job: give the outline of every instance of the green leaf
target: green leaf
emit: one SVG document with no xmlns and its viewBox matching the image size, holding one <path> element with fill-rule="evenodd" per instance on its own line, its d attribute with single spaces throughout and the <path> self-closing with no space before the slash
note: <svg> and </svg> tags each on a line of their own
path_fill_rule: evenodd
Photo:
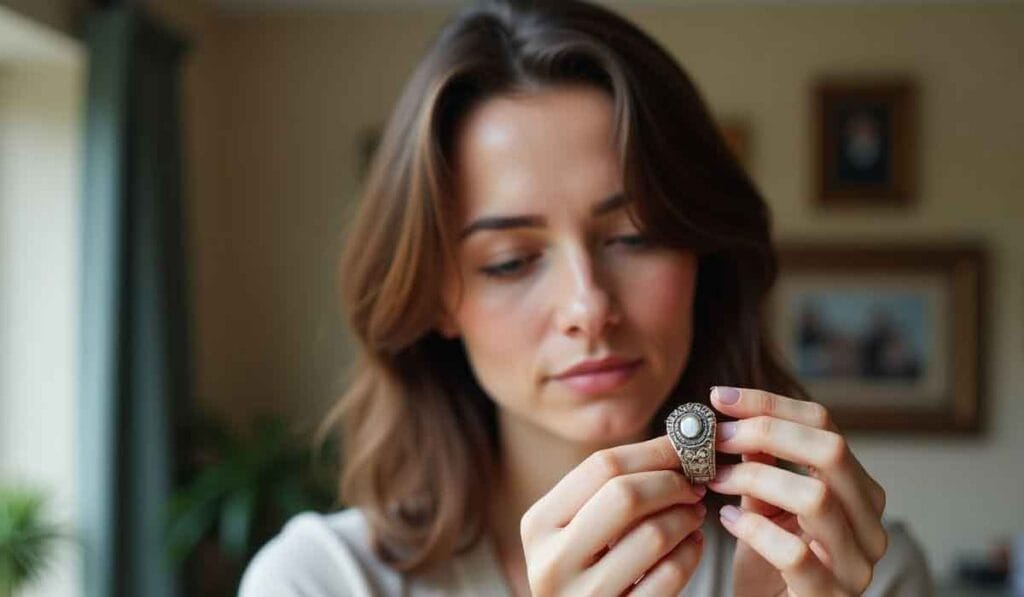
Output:
<svg viewBox="0 0 1024 597">
<path fill-rule="evenodd" d="M 220 512 L 220 527 L 219 531 L 221 544 L 226 553 L 237 558 L 242 558 L 249 550 L 249 539 L 256 503 L 256 491 L 254 487 L 243 487 L 226 499 Z"/>
<path fill-rule="evenodd" d="M 46 501 L 43 493 L 37 490 L 21 488 L 0 488 L 0 586 L 12 590 L 37 578 L 44 572 L 50 562 L 58 539 L 65 537 L 57 526 L 44 520 L 42 511 Z"/>
<path fill-rule="evenodd" d="M 280 508 L 283 517 L 288 518 L 304 511 L 315 509 L 314 501 L 310 496 L 298 479 L 292 478 L 284 480 L 274 488 L 273 498 Z"/>
<path fill-rule="evenodd" d="M 242 564 L 293 515 L 304 510 L 324 509 L 332 506 L 336 472 L 333 466 L 325 466 L 338 452 L 332 449 L 328 457 L 314 454 L 307 438 L 294 435 L 281 417 L 259 416 L 252 421 L 247 433 L 206 434 L 217 438 L 218 449 L 209 452 L 207 443 L 194 442 L 191 459 L 192 469 L 187 482 L 175 492 L 168 510 L 168 549 L 179 561 L 195 551 L 200 541 L 213 537 L 224 555 Z M 208 430 L 232 430 L 230 426 L 200 417 Z"/>
<path fill-rule="evenodd" d="M 180 563 L 191 554 L 213 526 L 218 513 L 218 500 L 206 500 L 192 503 L 187 507 L 183 507 L 171 518 L 167 533 L 167 546 L 169 554 L 175 563 Z"/>
</svg>

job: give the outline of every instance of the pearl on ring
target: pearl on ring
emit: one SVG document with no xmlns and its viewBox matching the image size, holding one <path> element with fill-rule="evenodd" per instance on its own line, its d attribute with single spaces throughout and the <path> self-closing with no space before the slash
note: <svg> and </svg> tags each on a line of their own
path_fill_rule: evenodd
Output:
<svg viewBox="0 0 1024 597">
<path fill-rule="evenodd" d="M 692 439 L 698 437 L 701 433 L 703 429 L 703 424 L 699 417 L 692 415 L 688 415 L 681 418 L 679 425 L 680 431 L 685 438 Z"/>
</svg>

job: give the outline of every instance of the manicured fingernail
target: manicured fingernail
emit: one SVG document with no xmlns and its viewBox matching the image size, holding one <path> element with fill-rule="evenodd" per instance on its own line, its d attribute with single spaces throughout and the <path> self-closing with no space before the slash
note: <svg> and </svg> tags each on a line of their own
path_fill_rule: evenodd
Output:
<svg viewBox="0 0 1024 597">
<path fill-rule="evenodd" d="M 715 398 L 720 404 L 731 405 L 736 403 L 740 397 L 740 393 L 738 389 L 731 387 L 714 386 L 713 390 L 713 394 Z"/>
<path fill-rule="evenodd" d="M 728 479 L 728 478 L 732 473 L 735 465 L 725 465 L 718 468 L 714 480 L 715 483 L 720 483 Z"/>
<path fill-rule="evenodd" d="M 692 487 L 695 494 L 700 497 L 704 497 L 707 491 L 707 487 L 704 485 L 696 485 Z"/>
<path fill-rule="evenodd" d="M 735 435 L 737 428 L 737 422 L 724 422 L 717 425 L 717 435 L 720 440 L 728 440 Z"/>
<path fill-rule="evenodd" d="M 736 522 L 743 512 L 737 507 L 730 505 L 726 505 L 721 508 L 720 513 L 721 518 L 727 522 Z"/>
</svg>

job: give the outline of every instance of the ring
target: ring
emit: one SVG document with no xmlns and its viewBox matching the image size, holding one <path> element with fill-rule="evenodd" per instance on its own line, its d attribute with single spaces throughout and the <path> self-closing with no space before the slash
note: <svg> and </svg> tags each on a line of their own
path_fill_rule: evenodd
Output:
<svg viewBox="0 0 1024 597">
<path fill-rule="evenodd" d="M 686 403 L 676 408 L 666 419 L 667 433 L 680 459 L 684 473 L 693 484 L 706 484 L 715 478 L 715 449 L 716 418 L 713 411 L 706 405 L 699 403 Z"/>
</svg>

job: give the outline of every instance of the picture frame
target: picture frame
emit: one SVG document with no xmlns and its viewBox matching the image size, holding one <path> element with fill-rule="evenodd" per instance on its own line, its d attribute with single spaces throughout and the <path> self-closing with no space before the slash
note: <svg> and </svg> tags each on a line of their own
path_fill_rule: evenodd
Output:
<svg viewBox="0 0 1024 597">
<path fill-rule="evenodd" d="M 793 244 L 779 246 L 779 276 L 768 303 L 769 330 L 790 367 L 814 400 L 826 406 L 838 426 L 845 431 L 880 431 L 977 433 L 980 429 L 982 409 L 982 371 L 985 322 L 986 253 L 981 246 L 970 243 L 934 243 L 898 246 Z"/>
<path fill-rule="evenodd" d="M 901 78 L 853 80 L 832 78 L 819 80 L 814 87 L 814 110 L 812 127 L 816 142 L 815 194 L 818 205 L 824 207 L 877 206 L 906 207 L 915 201 L 917 182 L 917 86 L 910 78 Z"/>
</svg>

